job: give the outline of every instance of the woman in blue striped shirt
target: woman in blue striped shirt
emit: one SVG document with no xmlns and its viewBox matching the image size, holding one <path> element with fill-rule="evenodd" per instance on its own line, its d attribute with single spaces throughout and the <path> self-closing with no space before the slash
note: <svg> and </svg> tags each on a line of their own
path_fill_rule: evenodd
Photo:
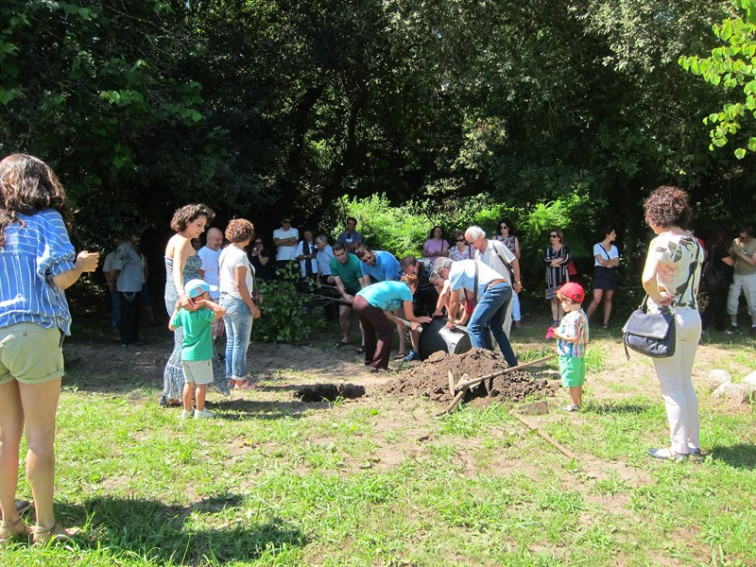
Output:
<svg viewBox="0 0 756 567">
<path fill-rule="evenodd" d="M 51 169 L 39 159 L 24 154 L 13 154 L 0 161 L 0 508 L 2 512 L 0 527 L 0 546 L 13 538 L 28 536 L 27 526 L 17 513 L 14 500 L 18 479 L 20 443 L 24 428 L 27 436 L 26 473 L 33 493 L 37 524 L 31 530 L 35 542 L 44 543 L 52 539 L 66 539 L 71 535 L 57 523 L 53 511 L 54 478 L 55 474 L 54 451 L 55 420 L 63 372 L 62 339 L 70 334 L 71 318 L 64 291 L 78 280 L 82 273 L 96 270 L 100 254 L 83 251 L 76 255 L 68 237 L 67 226 L 70 216 L 63 187 Z"/>
</svg>

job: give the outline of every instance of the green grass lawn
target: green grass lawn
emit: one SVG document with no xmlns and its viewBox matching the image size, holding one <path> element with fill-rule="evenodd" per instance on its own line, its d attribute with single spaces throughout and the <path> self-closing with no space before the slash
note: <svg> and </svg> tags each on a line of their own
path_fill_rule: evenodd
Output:
<svg viewBox="0 0 756 567">
<path fill-rule="evenodd" d="M 704 458 L 683 463 L 656 462 L 646 456 L 646 448 L 665 442 L 666 422 L 660 397 L 641 388 L 617 393 L 617 399 L 592 397 L 589 385 L 585 410 L 578 414 L 551 413 L 544 419 L 528 418 L 579 458 L 569 459 L 512 416 L 508 405 L 466 406 L 441 420 L 432 417 L 440 409 L 421 400 L 378 397 L 300 407 L 285 390 L 245 393 L 246 404 L 215 405 L 219 420 L 179 421 L 177 412 L 156 406 L 156 390 L 144 387 L 131 393 L 78 390 L 74 371 L 62 395 L 58 419 L 56 512 L 62 524 L 84 526 L 84 535 L 66 544 L 40 550 L 20 543 L 0 552 L 1 565 L 458 565 L 756 565 L 756 422 L 752 411 L 729 413 L 717 409 L 708 393 L 700 391 Z M 617 336 L 597 332 L 589 368 L 597 376 L 608 371 L 606 353 Z M 723 355 L 742 351 L 743 344 L 722 348 Z M 24 479 L 19 493 L 30 493 Z M 637 378 L 650 384 L 651 375 Z"/>
</svg>

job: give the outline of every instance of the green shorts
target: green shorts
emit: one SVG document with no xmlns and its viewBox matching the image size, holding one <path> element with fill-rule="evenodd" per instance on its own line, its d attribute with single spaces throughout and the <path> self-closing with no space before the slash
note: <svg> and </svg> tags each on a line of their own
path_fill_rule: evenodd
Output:
<svg viewBox="0 0 756 567">
<path fill-rule="evenodd" d="M 56 328 L 46 329 L 34 323 L 21 323 L 0 329 L 0 386 L 15 380 L 27 384 L 36 384 L 46 382 L 63 377 L 64 372 L 64 364 L 62 348 L 62 335 L 60 329 Z"/>
<path fill-rule="evenodd" d="M 561 380 L 563 387 L 570 388 L 579 387 L 583 385 L 585 380 L 585 361 L 583 357 L 574 357 L 559 355 L 559 363 L 561 376 Z"/>
<path fill-rule="evenodd" d="M 214 377 L 212 365 L 212 360 L 208 359 L 209 360 L 191 361 L 182 360 L 182 367 L 184 371 L 184 375 L 186 383 L 195 383 L 199 385 L 204 385 L 212 383 L 214 381 Z"/>
</svg>

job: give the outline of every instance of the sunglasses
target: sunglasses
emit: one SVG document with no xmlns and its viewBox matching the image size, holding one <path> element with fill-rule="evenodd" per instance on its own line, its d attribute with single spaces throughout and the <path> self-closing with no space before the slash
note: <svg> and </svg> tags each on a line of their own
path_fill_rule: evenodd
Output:
<svg viewBox="0 0 756 567">
<path fill-rule="evenodd" d="M 465 242 L 465 240 L 463 239 L 456 239 L 457 242 Z"/>
<path fill-rule="evenodd" d="M 549 237 L 552 238 L 559 238 L 559 235 L 555 234 L 550 234 Z"/>
<path fill-rule="evenodd" d="M 508 231 L 509 227 L 506 225 L 502 225 L 501 224 L 500 229 L 507 229 Z"/>
</svg>

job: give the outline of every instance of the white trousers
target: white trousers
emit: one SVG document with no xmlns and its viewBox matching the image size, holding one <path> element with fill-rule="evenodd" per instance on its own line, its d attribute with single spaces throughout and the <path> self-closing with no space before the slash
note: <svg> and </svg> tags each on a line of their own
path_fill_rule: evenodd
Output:
<svg viewBox="0 0 756 567">
<path fill-rule="evenodd" d="M 754 323 L 756 323 L 756 274 L 743 275 L 739 274 L 734 274 L 732 283 L 729 288 L 727 302 L 727 313 L 730 315 L 736 315 L 738 310 L 739 299 L 741 292 L 744 294 L 748 308 L 748 311 Z"/>
<path fill-rule="evenodd" d="M 690 448 L 700 449 L 698 403 L 691 377 L 697 347 L 701 332 L 701 319 L 698 311 L 691 308 L 677 308 L 675 313 L 676 331 L 676 345 L 675 354 L 668 358 L 653 359 L 655 368 L 660 384 L 670 430 L 671 451 L 680 454 L 688 454 Z"/>
</svg>

